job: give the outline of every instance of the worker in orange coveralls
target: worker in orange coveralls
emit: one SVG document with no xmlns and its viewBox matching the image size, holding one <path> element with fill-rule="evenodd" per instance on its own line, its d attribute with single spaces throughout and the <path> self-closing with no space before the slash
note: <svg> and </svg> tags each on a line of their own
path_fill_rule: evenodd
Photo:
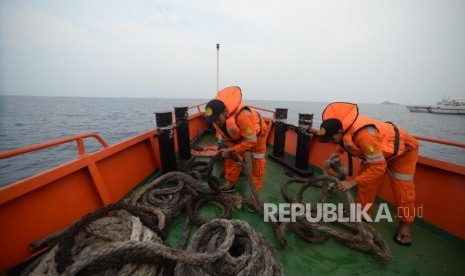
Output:
<svg viewBox="0 0 465 276">
<path fill-rule="evenodd" d="M 236 86 L 232 86 L 219 91 L 214 99 L 207 103 L 205 110 L 205 116 L 207 123 L 212 123 L 216 130 L 220 144 L 225 144 L 227 147 L 220 150 L 222 157 L 225 158 L 224 167 L 225 177 L 227 181 L 224 188 L 225 192 L 235 192 L 234 183 L 237 181 L 242 168 L 234 161 L 228 157 L 234 152 L 238 154 L 245 162 L 245 151 L 250 150 L 252 162 L 252 176 L 255 187 L 257 191 L 261 191 L 265 170 L 266 158 L 265 160 L 267 126 L 265 122 L 258 112 L 242 103 L 242 93 L 240 88 Z"/>
<path fill-rule="evenodd" d="M 373 204 L 380 185 L 385 182 L 391 185 L 394 193 L 397 210 L 397 217 L 400 223 L 397 233 L 393 238 L 397 243 L 406 246 L 411 245 L 412 241 L 410 226 L 414 219 L 414 204 L 415 196 L 413 179 L 417 160 L 419 146 L 418 141 L 404 130 L 389 122 L 381 122 L 358 113 L 358 108 L 356 104 L 335 102 L 327 106 L 322 115 L 323 120 L 319 133 L 319 141 L 324 143 L 331 142 L 339 145 L 335 154 L 340 154 L 346 151 L 350 154 L 362 159 L 361 171 L 354 179 L 340 182 L 338 188 L 342 191 L 346 191 L 357 185 L 358 189 L 358 201 L 363 207 L 369 204 Z"/>
</svg>

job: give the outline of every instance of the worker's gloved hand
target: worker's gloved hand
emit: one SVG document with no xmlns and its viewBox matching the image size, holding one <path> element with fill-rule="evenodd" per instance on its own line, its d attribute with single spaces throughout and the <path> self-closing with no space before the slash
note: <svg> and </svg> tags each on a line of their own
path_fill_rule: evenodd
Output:
<svg viewBox="0 0 465 276">
<path fill-rule="evenodd" d="M 339 182 L 338 186 L 339 190 L 345 192 L 343 191 L 347 191 L 349 190 L 355 186 L 356 186 L 356 182 L 354 180 L 350 180 L 348 181 L 343 181 Z"/>
<path fill-rule="evenodd" d="M 345 153 L 345 151 L 342 147 L 338 145 L 335 150 L 334 153 L 331 154 L 330 159 L 341 159 L 341 155 Z"/>
<path fill-rule="evenodd" d="M 227 149 L 229 147 L 223 142 L 218 142 L 218 149 L 219 151 L 223 149 Z"/>
<path fill-rule="evenodd" d="M 337 159 L 335 158 L 340 159 L 340 152 L 337 151 L 335 152 L 330 155 L 330 159 Z"/>
<path fill-rule="evenodd" d="M 317 135 L 319 131 L 317 129 L 311 128 L 310 128 L 308 132 L 310 133 L 308 134 Z"/>
<path fill-rule="evenodd" d="M 225 148 L 218 151 L 221 153 L 221 157 L 224 158 L 229 158 L 234 151 L 234 149 L 229 148 Z"/>
</svg>

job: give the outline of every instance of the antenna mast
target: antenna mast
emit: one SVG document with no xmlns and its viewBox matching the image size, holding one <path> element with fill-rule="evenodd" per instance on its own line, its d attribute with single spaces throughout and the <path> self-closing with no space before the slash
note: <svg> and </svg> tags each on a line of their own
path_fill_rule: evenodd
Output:
<svg viewBox="0 0 465 276">
<path fill-rule="evenodd" d="M 220 44 L 216 44 L 217 54 L 217 93 L 219 90 L 219 54 Z"/>
</svg>

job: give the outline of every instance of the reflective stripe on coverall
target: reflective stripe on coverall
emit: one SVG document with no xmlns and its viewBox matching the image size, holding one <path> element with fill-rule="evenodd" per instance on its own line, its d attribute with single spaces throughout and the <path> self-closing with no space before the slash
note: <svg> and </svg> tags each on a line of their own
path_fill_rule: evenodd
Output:
<svg viewBox="0 0 465 276">
<path fill-rule="evenodd" d="M 414 203 L 415 197 L 413 177 L 418 156 L 418 141 L 404 130 L 389 123 L 385 123 L 363 115 L 359 115 L 357 105 L 352 103 L 334 102 L 327 106 L 322 115 L 323 120 L 334 118 L 341 120 L 343 133 L 343 148 L 338 145 L 338 152 L 347 151 L 363 160 L 360 172 L 355 179 L 358 186 L 358 201 L 364 206 L 369 203 L 374 203 L 375 198 L 381 184 L 385 182 L 390 184 L 394 193 L 398 219 L 403 222 L 412 222 L 414 218 Z"/>
<path fill-rule="evenodd" d="M 245 160 L 245 154 L 246 150 L 250 149 L 252 160 L 252 176 L 255 187 L 259 192 L 262 187 L 265 170 L 266 160 L 265 156 L 266 150 L 266 135 L 268 130 L 266 123 L 262 120 L 262 128 L 260 134 L 257 135 L 254 118 L 250 112 L 256 112 L 253 110 L 243 109 L 237 114 L 235 122 L 240 130 L 242 139 L 235 141 L 230 140 L 225 143 Z M 241 167 L 236 164 L 237 163 L 227 157 L 224 162 L 224 170 L 226 179 L 231 182 L 236 182 L 241 171 Z"/>
<path fill-rule="evenodd" d="M 360 149 L 364 149 L 364 153 L 362 165 L 359 173 L 355 180 L 358 186 L 358 202 L 364 206 L 370 203 L 374 203 L 376 195 L 381 185 L 386 182 L 391 185 L 395 198 L 395 202 L 397 209 L 397 218 L 402 222 L 413 222 L 414 218 L 414 205 L 415 195 L 413 178 L 418 157 L 418 143 L 416 139 L 407 134 L 405 137 L 405 142 L 410 149 L 405 151 L 404 153 L 386 161 L 381 151 L 380 140 L 381 142 L 380 133 L 375 128 L 368 126 L 358 131 L 354 138 L 354 142 Z"/>
</svg>

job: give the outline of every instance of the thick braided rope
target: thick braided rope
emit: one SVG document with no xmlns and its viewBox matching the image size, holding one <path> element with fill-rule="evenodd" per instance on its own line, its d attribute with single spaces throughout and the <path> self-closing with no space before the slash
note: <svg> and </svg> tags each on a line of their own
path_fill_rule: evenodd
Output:
<svg viewBox="0 0 465 276">
<path fill-rule="evenodd" d="M 340 225 L 349 230 L 349 233 L 339 231 L 331 227 L 330 224 L 321 222 L 311 222 L 302 216 L 296 218 L 296 223 L 290 223 L 289 228 L 293 229 L 298 235 L 310 242 L 324 242 L 330 236 L 334 238 L 349 248 L 363 252 L 370 253 L 383 261 L 388 261 L 392 258 L 392 254 L 386 243 L 377 230 L 367 223 L 359 222 L 336 222 Z M 324 203 L 330 190 L 338 185 L 339 179 L 328 174 L 328 169 L 331 168 L 338 173 L 338 178 L 345 178 L 345 168 L 339 168 L 342 164 L 338 158 L 332 158 L 326 161 L 323 171 L 324 175 L 310 178 L 308 180 L 298 179 L 291 179 L 282 185 L 283 196 L 290 202 L 305 204 L 303 201 L 303 194 L 311 186 L 319 187 L 322 189 L 318 203 Z M 287 192 L 287 187 L 291 182 L 303 183 L 298 193 L 297 198 L 292 198 Z M 344 194 L 347 203 L 355 203 L 350 193 L 347 190 Z M 316 210 L 313 209 L 309 211 L 315 214 Z M 340 214 L 337 210 L 335 214 Z"/>
<path fill-rule="evenodd" d="M 352 249 L 372 254 L 383 261 L 388 261 L 392 258 L 392 254 L 389 249 L 386 243 L 377 230 L 365 223 L 359 222 L 346 222 L 340 224 L 351 231 L 351 233 L 345 233 L 332 228 L 328 224 L 321 222 L 310 222 L 303 216 L 298 216 L 295 222 L 288 223 L 270 222 L 276 233 L 278 240 L 283 247 L 286 243 L 286 237 L 285 233 L 287 228 L 292 230 L 306 241 L 314 243 L 321 243 L 326 241 L 331 236 L 343 244 Z M 310 186 L 314 186 L 322 188 L 319 201 L 321 203 L 325 202 L 329 191 L 338 184 L 339 179 L 328 174 L 328 170 L 331 168 L 336 172 L 339 178 L 344 178 L 346 175 L 346 171 L 338 157 L 333 157 L 325 162 L 322 176 L 313 177 L 307 180 L 296 178 L 290 180 L 283 184 L 281 188 L 284 197 L 291 203 L 304 203 L 302 199 L 304 191 Z M 264 214 L 263 204 L 253 184 L 252 177 L 245 163 L 237 156 L 233 156 L 232 159 L 240 163 L 247 178 L 249 187 L 252 192 L 252 198 L 247 201 L 252 207 L 262 215 Z M 287 186 L 293 182 L 302 183 L 303 185 L 299 191 L 297 199 L 291 197 L 287 191 Z M 344 193 L 347 203 L 355 203 L 350 193 L 347 191 Z"/>
<path fill-rule="evenodd" d="M 256 210 L 259 214 L 264 215 L 264 204 L 261 200 L 259 195 L 253 183 L 253 179 L 249 169 L 247 165 L 237 154 L 232 154 L 231 159 L 237 162 L 242 168 L 242 170 L 246 176 L 247 180 L 247 183 L 252 194 L 250 198 L 244 198 L 245 203 L 249 205 L 250 208 Z M 276 236 L 281 246 L 286 246 L 286 224 L 271 221 L 270 223 L 272 227 L 276 234 Z"/>
<path fill-rule="evenodd" d="M 170 220 L 179 215 L 184 209 L 186 204 L 190 199 L 193 196 L 200 194 L 212 193 L 211 189 L 199 180 L 189 174 L 177 171 L 164 174 L 151 182 L 135 190 L 126 201 L 130 204 L 139 207 L 144 206 L 150 208 L 158 208 L 165 214 L 167 219 Z M 162 184 L 174 184 L 174 186 L 165 188 L 161 188 Z"/>
<path fill-rule="evenodd" d="M 180 213 L 173 208 L 160 210 L 155 207 L 170 204 L 179 204 L 179 196 L 185 193 L 186 201 L 191 204 L 188 208 L 188 224 L 191 216 L 196 224 L 210 224 L 198 215 L 199 207 L 207 202 L 214 204 L 222 210 L 220 217 L 229 218 L 232 208 L 239 208 L 243 201 L 240 197 L 227 194 L 215 194 L 210 187 L 206 186 L 196 178 L 182 172 L 174 172 L 165 175 L 134 192 L 126 201 L 133 205 L 122 203 L 105 207 L 85 216 L 66 231 L 56 246 L 28 271 L 49 275 L 72 275 L 79 274 L 84 275 L 100 273 L 125 275 L 130 274 L 157 275 L 171 272 L 169 266 L 181 261 L 191 266 L 203 265 L 200 270 L 210 271 L 213 276 L 216 271 L 221 271 L 224 267 L 208 263 L 217 259 L 216 254 L 223 252 L 225 262 L 236 268 L 246 267 L 234 274 L 247 275 L 254 272 L 266 275 L 282 275 L 282 270 L 275 252 L 263 238 L 259 236 L 245 223 L 236 223 L 235 229 L 240 233 L 232 239 L 234 246 L 229 245 L 228 254 L 215 247 L 214 254 L 199 253 L 193 254 L 175 250 L 163 245 L 159 236 L 165 226 L 165 213 L 174 216 Z M 235 235 L 228 232 L 229 227 L 218 225 L 214 228 L 211 224 L 208 229 L 196 233 L 196 235 L 203 235 L 212 241 L 211 246 L 220 244 L 226 239 L 222 236 L 230 237 Z M 158 188 L 161 183 L 176 184 L 167 188 Z M 271 262 L 265 271 L 261 267 L 264 262 Z M 151 212 L 156 219 L 152 221 L 146 212 Z M 213 241 L 214 233 L 223 233 L 217 236 L 217 242 Z M 260 259 L 257 261 L 245 262 L 253 257 Z M 247 252 L 259 252 L 263 255 L 255 253 L 249 256 Z M 208 165 L 215 163 L 213 158 Z M 106 216 L 116 210 L 114 215 Z M 256 268 L 252 263 L 259 264 Z M 263 249 L 253 249 L 258 246 Z M 246 227 L 246 230 L 237 230 Z"/>
<path fill-rule="evenodd" d="M 187 250 L 177 250 L 165 245 L 158 239 L 154 239 L 139 229 L 144 229 L 140 223 L 131 232 L 131 239 L 124 241 L 115 241 L 98 244 L 93 243 L 92 248 L 85 247 L 63 273 L 58 273 L 53 265 L 53 254 L 57 253 L 58 247 L 53 248 L 43 261 L 48 263 L 49 267 L 39 266 L 28 272 L 46 275 L 86 275 L 102 273 L 116 275 L 161 275 L 164 271 L 164 265 L 170 261 L 177 262 L 174 273 L 176 275 L 283 275 L 282 269 L 276 253 L 266 240 L 254 231 L 246 222 L 236 220 L 215 219 L 201 226 L 194 236 Z"/>
<path fill-rule="evenodd" d="M 164 216 L 162 212 L 158 211 L 152 212 L 149 216 L 146 212 L 124 203 L 118 203 L 100 209 L 87 215 L 67 229 L 63 235 L 59 238 L 58 244 L 51 248 L 49 252 L 26 269 L 22 274 L 25 275 L 35 274 L 39 275 L 59 275 L 65 272 L 68 267 L 80 262 L 88 256 L 93 255 L 100 249 L 118 242 L 139 241 L 154 243 L 161 243 L 162 241 L 157 234 L 164 225 Z M 135 267 L 130 264 L 122 266 L 121 263 L 116 267 L 103 263 L 99 265 L 99 270 L 104 271 L 108 269 L 116 270 L 147 272 L 158 270 L 158 267 L 150 266 Z M 109 212 L 114 214 L 109 216 Z M 156 223 L 158 219 L 158 226 Z"/>
<path fill-rule="evenodd" d="M 214 262 L 205 262 L 201 265 L 197 266 L 192 265 L 190 261 L 186 261 L 178 262 L 175 271 L 175 275 L 260 275 L 283 275 L 282 268 L 277 255 L 275 251 L 263 237 L 255 232 L 247 223 L 239 220 L 229 220 L 215 219 L 203 225 L 198 231 L 187 248 L 187 252 L 194 254 L 216 252 L 218 245 L 224 243 L 224 240 L 232 240 L 228 251 Z M 216 226 L 219 223 L 223 224 L 226 223 L 233 227 L 233 234 L 229 236 L 225 234 L 224 229 Z"/>
</svg>

